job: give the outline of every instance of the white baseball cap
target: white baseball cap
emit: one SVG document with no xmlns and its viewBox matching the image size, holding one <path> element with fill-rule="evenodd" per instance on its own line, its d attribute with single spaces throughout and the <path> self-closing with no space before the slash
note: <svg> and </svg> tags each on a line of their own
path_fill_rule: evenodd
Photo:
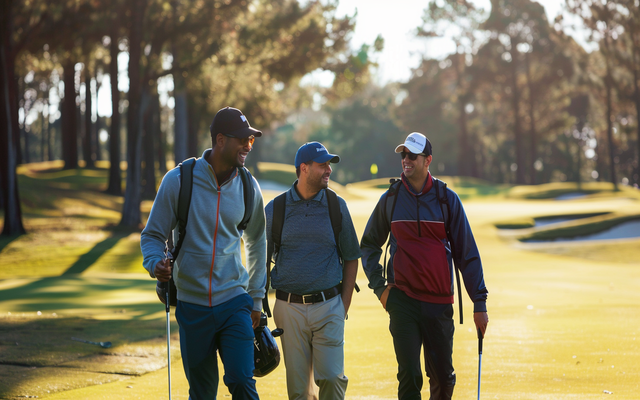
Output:
<svg viewBox="0 0 640 400">
<path fill-rule="evenodd" d="M 429 140 L 426 136 L 418 132 L 414 132 L 408 135 L 404 143 L 399 145 L 395 149 L 395 153 L 401 153 L 405 146 L 412 154 L 425 154 L 428 156 L 432 154 L 432 148 L 431 144 Z"/>
</svg>

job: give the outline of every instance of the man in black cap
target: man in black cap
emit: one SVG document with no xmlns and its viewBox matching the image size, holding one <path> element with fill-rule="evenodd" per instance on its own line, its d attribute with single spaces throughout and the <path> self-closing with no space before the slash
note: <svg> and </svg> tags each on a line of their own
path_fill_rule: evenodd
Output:
<svg viewBox="0 0 640 400">
<path fill-rule="evenodd" d="M 451 400 L 456 378 L 452 362 L 454 326 L 453 315 L 453 278 L 454 264 L 462 273 L 467 291 L 474 304 L 474 322 L 480 335 L 484 336 L 488 322 L 486 304 L 487 294 L 479 252 L 459 197 L 443 183 L 430 175 L 429 166 L 432 161 L 432 146 L 427 136 L 413 131 L 395 150 L 401 157 L 402 172 L 400 182 L 396 182 L 380 199 L 367 224 L 361 242 L 363 268 L 370 282 L 369 286 L 377 296 L 390 317 L 389 328 L 392 334 L 398 365 L 398 399 L 420 399 L 423 380 L 420 364 L 420 350 L 424 346 L 424 363 L 429 379 L 431 400 Z M 385 272 L 380 260 L 386 239 L 389 238 L 390 256 Z"/>
<path fill-rule="evenodd" d="M 257 180 L 250 176 L 253 181 L 253 211 L 244 231 L 239 226 L 244 216 L 244 204 L 243 182 L 239 175 L 256 137 L 263 134 L 252 127 L 240 110 L 226 106 L 217 113 L 211 126 L 212 148 L 205 150 L 202 156 L 195 161 L 191 197 L 184 242 L 176 260 L 173 276 L 177 289 L 176 319 L 179 325 L 181 350 L 184 368 L 189 384 L 190 399 L 216 399 L 218 384 L 217 351 L 225 367 L 224 381 L 234 399 L 258 399 L 253 376 L 254 361 L 253 352 L 254 327 L 258 327 L 266 283 L 266 249 L 264 203 Z M 176 167 L 165 175 L 159 189 L 141 239 L 144 266 L 151 276 L 162 282 L 168 281 L 172 275 L 172 267 L 164 252 L 166 239 L 177 224 L 178 204 L 181 183 L 180 168 Z M 241 237 L 245 242 L 246 268 L 241 263 Z"/>
</svg>

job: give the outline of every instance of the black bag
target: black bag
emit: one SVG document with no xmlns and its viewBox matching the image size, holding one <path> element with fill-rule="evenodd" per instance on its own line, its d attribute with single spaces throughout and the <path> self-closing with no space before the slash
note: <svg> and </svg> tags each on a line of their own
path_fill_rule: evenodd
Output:
<svg viewBox="0 0 640 400">
<path fill-rule="evenodd" d="M 167 242 L 167 256 L 171 261 L 172 268 L 174 263 L 177 258 L 185 237 L 193 184 L 193 172 L 197 158 L 192 157 L 180 163 L 180 189 L 178 201 L 178 241 L 175 247 L 171 250 L 172 243 L 171 236 Z M 242 221 L 238 225 L 239 230 L 245 230 L 250 220 L 254 205 L 253 182 L 250 172 L 244 167 L 239 169 L 239 174 L 242 180 L 243 186 L 243 193 L 245 210 Z M 170 306 L 177 306 L 177 289 L 173 277 L 169 281 L 165 283 L 158 281 L 156 287 L 156 293 L 161 302 L 166 305 L 167 291 L 169 289 L 169 300 Z"/>
<path fill-rule="evenodd" d="M 259 377 L 263 377 L 276 369 L 280 362 L 280 352 L 277 344 L 274 338 L 283 334 L 285 332 L 280 328 L 271 331 L 267 326 L 267 314 L 261 313 L 260 325 L 254 329 L 254 376 Z"/>
</svg>

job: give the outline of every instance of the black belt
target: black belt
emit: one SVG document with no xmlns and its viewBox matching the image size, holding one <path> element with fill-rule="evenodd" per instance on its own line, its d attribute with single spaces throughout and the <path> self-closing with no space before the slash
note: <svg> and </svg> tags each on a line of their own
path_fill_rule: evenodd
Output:
<svg viewBox="0 0 640 400">
<path fill-rule="evenodd" d="M 322 302 L 330 299 L 340 294 L 339 285 L 324 291 L 309 294 L 301 295 L 294 294 L 285 292 L 280 290 L 276 290 L 276 298 L 280 300 L 286 301 L 292 303 L 308 304 L 312 304 Z"/>
</svg>

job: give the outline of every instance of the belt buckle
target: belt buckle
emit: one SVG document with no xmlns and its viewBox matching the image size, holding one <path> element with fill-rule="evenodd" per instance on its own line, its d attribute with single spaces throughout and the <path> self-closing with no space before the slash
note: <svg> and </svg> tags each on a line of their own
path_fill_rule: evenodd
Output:
<svg viewBox="0 0 640 400">
<path fill-rule="evenodd" d="M 302 303 L 305 304 L 313 304 L 313 298 L 314 294 L 308 294 L 306 295 L 302 295 Z M 309 298 L 309 300 L 307 303 L 307 298 Z"/>
</svg>

